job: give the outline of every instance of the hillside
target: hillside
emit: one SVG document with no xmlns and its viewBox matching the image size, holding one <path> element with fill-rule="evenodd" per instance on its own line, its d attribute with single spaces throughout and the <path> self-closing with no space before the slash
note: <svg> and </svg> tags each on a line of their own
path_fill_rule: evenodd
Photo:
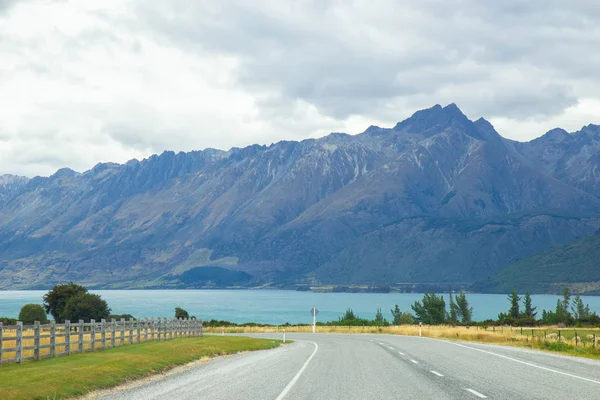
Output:
<svg viewBox="0 0 600 400">
<path fill-rule="evenodd" d="M 360 135 L 334 133 L 323 138 L 222 151 L 211 149 L 186 153 L 169 152 L 124 164 L 100 164 L 83 174 L 64 168 L 49 177 L 22 178 L 7 177 L 0 181 L 0 289 L 45 287 L 68 279 L 99 288 L 286 286 L 313 284 L 376 284 L 444 282 L 466 285 L 487 279 L 515 260 L 594 233 L 600 228 L 600 127 L 590 125 L 578 132 L 565 134 L 552 131 L 533 142 L 521 143 L 503 139 L 485 119 L 470 121 L 454 104 L 422 110 L 391 128 L 370 127 Z"/>
<path fill-rule="evenodd" d="M 567 244 L 556 246 L 539 254 L 513 262 L 497 274 L 482 283 L 475 285 L 476 290 L 488 292 L 506 293 L 514 288 L 522 293 L 528 290 L 532 292 L 545 293 L 560 293 L 564 286 L 569 286 L 574 293 L 600 294 L 600 231 L 593 235 L 573 241 Z"/>
</svg>

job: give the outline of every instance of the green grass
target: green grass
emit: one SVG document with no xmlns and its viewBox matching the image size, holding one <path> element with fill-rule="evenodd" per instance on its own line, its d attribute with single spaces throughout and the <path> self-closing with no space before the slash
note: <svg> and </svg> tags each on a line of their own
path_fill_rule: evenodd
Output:
<svg viewBox="0 0 600 400">
<path fill-rule="evenodd" d="M 14 364 L 10 364 L 0 368 L 0 396 L 1 400 L 18 399 L 61 399 L 83 395 L 93 390 L 112 387 L 127 381 L 157 373 L 203 358 L 254 350 L 268 349 L 280 346 L 280 341 L 237 337 L 205 336 L 201 337 L 173 339 L 165 342 L 148 342 L 100 351 L 25 363 L 21 366 Z"/>
</svg>

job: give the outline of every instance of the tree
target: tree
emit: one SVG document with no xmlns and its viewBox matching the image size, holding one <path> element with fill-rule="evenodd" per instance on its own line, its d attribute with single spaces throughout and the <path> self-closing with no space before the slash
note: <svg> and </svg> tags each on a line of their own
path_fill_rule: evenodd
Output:
<svg viewBox="0 0 600 400">
<path fill-rule="evenodd" d="M 175 310 L 175 318 L 178 319 L 189 319 L 189 313 L 185 310 L 179 307 L 176 307 Z"/>
<path fill-rule="evenodd" d="M 96 294 L 84 293 L 80 293 L 75 296 L 70 298 L 65 305 L 62 315 L 65 320 L 76 321 L 80 320 L 89 321 L 92 319 L 99 321 L 102 319 L 107 319 L 110 314 L 110 309 L 106 301 Z"/>
<path fill-rule="evenodd" d="M 573 318 L 577 320 L 582 320 L 590 318 L 592 314 L 591 309 L 590 311 L 589 305 L 584 305 L 583 301 L 578 294 L 573 299 L 573 304 L 571 307 Z"/>
<path fill-rule="evenodd" d="M 393 325 L 400 325 L 401 323 L 400 321 L 402 316 L 402 312 L 400 310 L 398 305 L 396 304 L 394 308 L 395 309 L 391 309 L 391 313 L 393 318 Z"/>
<path fill-rule="evenodd" d="M 472 318 L 473 308 L 469 306 L 469 304 L 464 291 L 461 290 L 459 294 L 456 297 L 456 304 L 458 309 L 458 313 L 460 317 L 463 324 L 468 324 L 472 322 Z"/>
<path fill-rule="evenodd" d="M 40 323 L 44 324 L 48 322 L 46 313 L 44 309 L 41 305 L 37 304 L 26 304 L 20 309 L 18 320 L 22 322 L 26 325 L 34 324 L 35 321 L 39 321 Z"/>
<path fill-rule="evenodd" d="M 44 308 L 46 313 L 52 315 L 55 321 L 61 323 L 66 319 L 62 314 L 68 301 L 73 297 L 78 295 L 87 293 L 87 289 L 80 285 L 70 282 L 71 283 L 55 285 L 43 298 L 44 302 Z"/>
<path fill-rule="evenodd" d="M 375 320 L 376 325 L 382 325 L 384 322 L 384 318 L 382 312 L 380 308 L 378 308 L 376 313 Z"/>
<path fill-rule="evenodd" d="M 449 314 L 448 318 L 449 322 L 453 323 L 457 323 L 458 322 L 458 318 L 459 310 L 457 305 L 454 300 L 452 293 L 450 291 L 449 296 Z"/>
<path fill-rule="evenodd" d="M 508 294 L 508 299 L 510 303 L 510 308 L 508 312 L 508 317 L 512 318 L 513 319 L 517 319 L 520 317 L 520 313 L 519 304 L 520 298 L 517 293 L 516 290 L 513 289 L 509 295 Z"/>
<path fill-rule="evenodd" d="M 556 308 L 555 317 L 557 323 L 567 323 L 571 322 L 572 317 L 569 311 L 570 304 L 571 300 L 571 295 L 570 291 L 568 287 L 564 287 L 562 292 L 563 296 L 563 300 L 557 300 L 557 304 Z"/>
<path fill-rule="evenodd" d="M 420 322 L 432 325 L 435 324 L 441 324 L 445 322 L 446 318 L 446 311 L 445 302 L 443 296 L 438 296 L 433 292 L 424 294 L 422 302 L 416 301 L 411 307 L 416 315 L 416 319 Z"/>
<path fill-rule="evenodd" d="M 537 307 L 533 307 L 532 304 L 531 296 L 529 292 L 526 292 L 524 297 L 523 300 L 525 310 L 524 311 L 524 317 L 529 318 L 535 319 L 537 313 L 536 311 Z"/>
</svg>

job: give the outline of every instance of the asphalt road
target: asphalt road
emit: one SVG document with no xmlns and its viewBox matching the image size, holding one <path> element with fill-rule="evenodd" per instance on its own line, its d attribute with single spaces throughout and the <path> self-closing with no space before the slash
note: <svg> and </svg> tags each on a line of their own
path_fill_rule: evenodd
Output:
<svg viewBox="0 0 600 400">
<path fill-rule="evenodd" d="M 250 400 L 319 399 L 333 400 L 340 399 L 412 399 L 541 399 L 600 399 L 600 361 L 561 356 L 509 347 L 454 342 L 415 337 L 381 335 L 287 334 L 287 338 L 296 342 L 277 349 L 224 357 L 149 383 L 135 385 L 103 394 L 100 398 L 113 400 L 138 399 L 240 399 Z M 281 335 L 259 335 L 252 336 L 281 338 Z"/>
</svg>

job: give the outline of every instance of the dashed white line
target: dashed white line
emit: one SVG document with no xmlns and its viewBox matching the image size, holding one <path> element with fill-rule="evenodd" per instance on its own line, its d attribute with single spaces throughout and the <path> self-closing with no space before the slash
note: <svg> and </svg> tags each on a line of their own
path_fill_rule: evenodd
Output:
<svg viewBox="0 0 600 400">
<path fill-rule="evenodd" d="M 402 356 L 406 355 L 404 353 L 399 351 L 398 354 Z"/>
<path fill-rule="evenodd" d="M 384 346 L 386 344 L 379 342 L 380 345 Z"/>
<path fill-rule="evenodd" d="M 443 377 L 444 375 L 438 372 L 431 370 L 430 372 L 435 375 L 439 377 Z"/>
<path fill-rule="evenodd" d="M 283 390 L 276 399 L 277 400 L 282 400 L 292 388 L 296 383 L 310 362 L 316 354 L 318 350 L 318 346 L 317 343 L 313 342 L 308 342 L 315 346 L 315 348 L 313 352 L 293 378 Z"/>
<path fill-rule="evenodd" d="M 419 364 L 418 363 L 416 360 L 412 359 L 410 361 L 415 364 Z"/>
<path fill-rule="evenodd" d="M 482 398 L 484 399 L 488 397 L 474 390 L 469 388 L 465 388 L 465 390 L 471 393 L 480 398 Z"/>
<path fill-rule="evenodd" d="M 389 346 L 388 347 L 390 350 L 394 350 L 394 348 Z"/>
<path fill-rule="evenodd" d="M 545 367 L 532 363 L 524 361 L 496 353 L 478 348 L 467 346 L 457 343 L 452 342 L 448 342 L 449 343 L 461 347 L 481 352 L 492 355 L 526 365 L 547 371 L 585 381 L 597 384 L 600 384 L 600 381 L 595 380 L 564 372 L 549 368 Z"/>
</svg>

